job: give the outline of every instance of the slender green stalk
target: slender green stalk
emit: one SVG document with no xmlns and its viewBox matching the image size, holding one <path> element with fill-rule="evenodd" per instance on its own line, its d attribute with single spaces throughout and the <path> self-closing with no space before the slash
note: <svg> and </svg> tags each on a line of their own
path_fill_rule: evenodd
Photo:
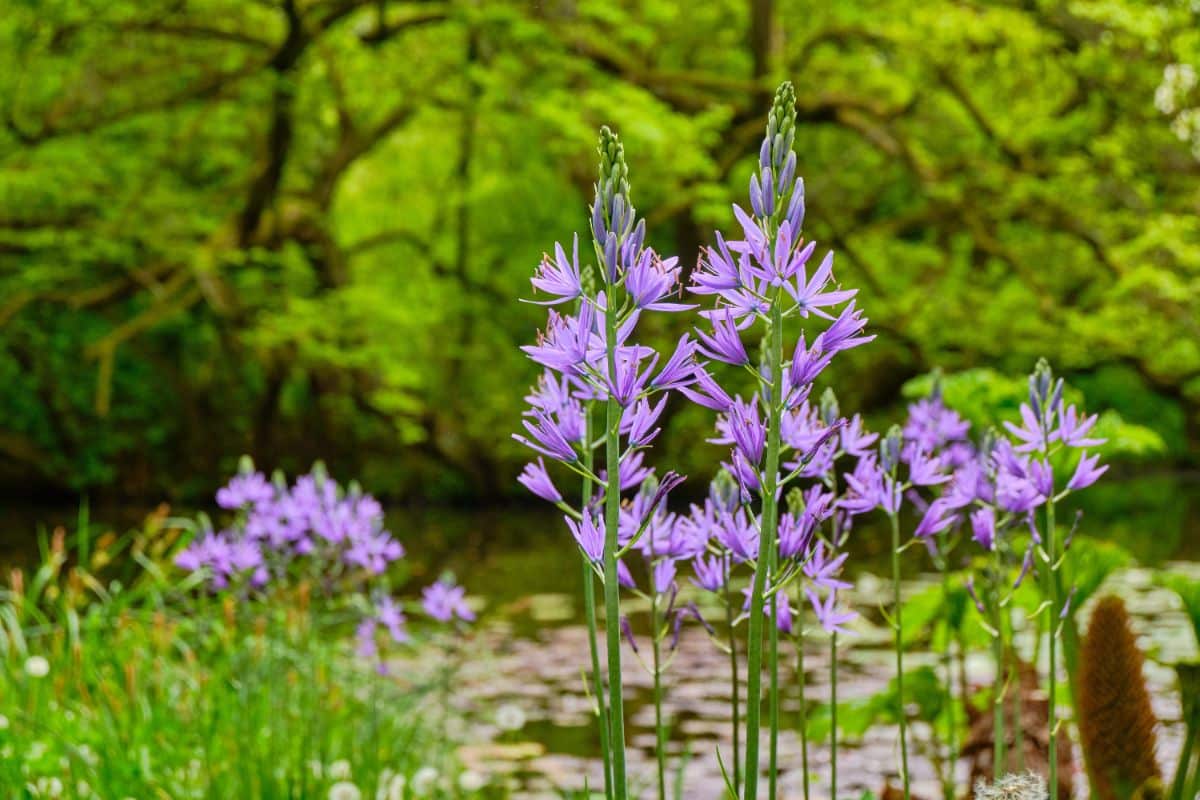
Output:
<svg viewBox="0 0 1200 800">
<path fill-rule="evenodd" d="M 588 557 L 581 554 L 581 575 L 592 673 L 593 693 L 596 701 L 603 763 L 605 795 L 606 800 L 612 800 L 612 769 L 609 742 L 608 719 L 599 659 L 595 593 L 595 575 Z M 588 472 L 592 471 L 593 454 L 590 444 L 592 435 L 591 406 L 586 404 L 584 416 L 584 440 L 586 444 L 583 455 L 584 466 Z M 582 491 L 581 508 L 586 508 L 590 500 L 593 487 L 591 479 L 585 476 L 582 481 Z"/>
<path fill-rule="evenodd" d="M 806 696 L 806 677 L 804 663 L 804 643 L 805 639 L 802 613 L 797 620 L 796 655 L 796 671 L 799 688 L 800 738 L 801 743 L 803 794 L 804 800 L 810 800 L 810 788 Z"/>
<path fill-rule="evenodd" d="M 1196 753 L 1197 734 L 1198 722 L 1195 709 L 1189 709 L 1189 700 L 1185 693 L 1184 702 L 1184 712 L 1186 727 L 1184 743 L 1180 754 L 1175 776 L 1169 796 L 1170 800 L 1183 800 L 1193 757 Z"/>
<path fill-rule="evenodd" d="M 1016 695 L 1011 707 L 1012 722 L 1014 731 L 1019 732 L 1025 731 L 1022 715 L 1022 702 L 1020 694 L 1019 683 L 1020 677 L 1014 658 L 1009 658 L 1009 686 L 1015 687 Z M 1015 764 L 1014 771 L 1022 774 L 1025 770 L 1024 740 L 1018 736 L 1015 743 Z M 1005 644 L 1013 640 L 1011 633 L 1006 632 Z"/>
<path fill-rule="evenodd" d="M 604 561 L 605 622 L 609 687 L 609 745 L 612 765 L 613 799 L 626 800 L 627 795 L 621 652 L 620 647 L 620 611 L 617 560 L 620 493 L 619 487 L 620 423 L 621 409 L 617 400 L 610 395 L 606 402 L 606 428 L 605 451 L 607 472 Z M 613 295 L 613 287 L 609 287 L 605 317 L 606 336 L 605 340 L 608 375 L 616 375 L 616 323 L 618 303 Z"/>
<path fill-rule="evenodd" d="M 733 784 L 736 794 L 741 792 L 740 729 L 740 687 L 736 632 L 734 622 L 733 603 L 728 594 L 728 587 L 726 587 L 725 607 L 726 611 L 726 622 L 729 635 L 731 685 L 732 689 L 732 735 L 733 757 Z"/>
<path fill-rule="evenodd" d="M 943 532 L 941 539 L 941 556 L 940 565 L 945 632 L 945 647 L 942 657 L 945 686 L 945 700 L 947 712 L 947 745 L 948 765 L 944 781 L 944 800 L 955 800 L 955 767 L 958 761 L 957 726 L 954 705 L 952 645 L 950 610 L 949 555 L 949 537 Z"/>
<path fill-rule="evenodd" d="M 1175 776 L 1169 796 L 1170 800 L 1181 800 L 1184 796 L 1184 789 L 1195 743 L 1196 732 L 1193 726 L 1189 725 L 1186 731 L 1185 738 Z"/>
<path fill-rule="evenodd" d="M 772 615 L 769 631 L 769 653 L 770 677 L 769 700 L 769 773 L 768 796 L 773 800 L 777 797 L 778 752 L 779 716 L 780 716 L 778 654 L 779 638 L 778 613 L 777 609 Z M 777 570 L 778 548 L 773 547 L 770 554 L 768 578 L 773 584 Z M 766 602 L 774 603 L 776 599 L 772 598 Z"/>
<path fill-rule="evenodd" d="M 662 704 L 663 697 L 661 657 L 659 595 L 651 586 L 651 614 L 652 628 L 651 633 L 653 664 L 654 703 L 655 713 L 656 751 L 658 796 L 660 800 L 667 800 L 665 777 L 666 773 L 666 730 L 663 723 Z"/>
<path fill-rule="evenodd" d="M 772 553 L 776 550 L 777 518 L 777 502 L 776 493 L 781 446 L 780 425 L 782 413 L 782 371 L 783 357 L 782 312 L 778 297 L 771 307 L 769 348 L 767 366 L 770 371 L 771 383 L 766 466 L 762 490 L 762 522 L 757 562 L 752 587 L 749 628 L 746 761 L 745 774 L 745 800 L 756 800 L 758 793 L 762 669 L 765 581 Z"/>
<path fill-rule="evenodd" d="M 838 786 L 837 765 L 838 743 L 838 701 L 837 697 L 838 685 L 838 637 L 835 630 L 831 635 L 831 687 L 830 692 L 831 714 L 831 727 L 830 731 L 831 741 L 831 800 L 837 800 Z"/>
<path fill-rule="evenodd" d="M 901 768 L 904 799 L 911 800 L 907 745 L 907 727 L 904 686 L 902 609 L 900 585 L 901 577 L 899 515 L 892 512 L 889 516 L 891 523 L 892 549 L 893 597 L 894 604 L 893 620 L 895 644 L 897 692 L 899 708 L 899 734 L 901 753 Z"/>
<path fill-rule="evenodd" d="M 1057 573 L 1057 536 L 1055 526 L 1055 511 L 1053 498 L 1049 498 L 1046 505 L 1046 527 L 1045 538 L 1049 562 L 1047 566 L 1049 590 L 1049 604 L 1046 610 L 1049 654 L 1049 696 L 1048 700 L 1049 752 L 1049 790 L 1050 800 L 1057 800 L 1058 795 L 1057 710 L 1057 691 L 1058 687 L 1057 664 L 1057 627 L 1059 612 L 1059 598 Z"/>
<path fill-rule="evenodd" d="M 993 612 L 992 625 L 994 629 L 993 642 L 993 654 L 996 672 L 993 702 L 993 773 L 997 778 L 1004 772 L 1007 761 L 1007 743 L 1005 721 L 1005 696 L 1008 670 L 1006 654 L 1005 627 L 999 587 L 1001 583 L 1001 552 L 997 546 L 994 550 L 994 571 L 990 583 L 991 604 Z"/>
</svg>

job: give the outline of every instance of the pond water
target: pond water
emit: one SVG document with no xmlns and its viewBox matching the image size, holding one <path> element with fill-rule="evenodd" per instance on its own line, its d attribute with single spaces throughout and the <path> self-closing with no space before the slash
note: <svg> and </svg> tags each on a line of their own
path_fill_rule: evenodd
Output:
<svg viewBox="0 0 1200 800">
<path fill-rule="evenodd" d="M 560 790 L 602 785 L 598 746 L 581 671 L 588 656 L 579 600 L 580 570 L 575 550 L 558 516 L 541 510 L 507 508 L 482 510 L 410 509 L 389 513 L 389 526 L 408 549 L 413 585 L 425 584 L 443 570 L 451 569 L 483 605 L 474 659 L 464 667 L 456 700 L 472 723 L 462 755 L 469 764 L 507 775 L 522 797 L 561 797 Z M 1126 597 L 1149 657 L 1147 673 L 1162 726 L 1159 737 L 1159 760 L 1169 774 L 1180 746 L 1179 709 L 1169 662 L 1195 653 L 1194 637 L 1173 596 L 1152 586 L 1152 570 L 1169 568 L 1200 573 L 1200 484 L 1195 477 L 1152 476 L 1104 484 L 1088 494 L 1081 534 L 1116 542 L 1134 554 L 1140 567 L 1121 573 L 1109 588 Z M 668 715 L 672 728 L 671 785 L 682 775 L 686 798 L 720 798 L 723 785 L 716 753 L 729 760 L 729 662 L 698 625 L 684 627 L 667 680 Z M 877 610 L 887 583 L 876 577 L 888 574 L 888 537 L 882 529 L 864 526 L 853 533 L 848 571 L 859 581 L 854 600 L 864 617 L 855 634 L 840 642 L 839 698 L 865 698 L 885 687 L 893 674 L 888 638 Z M 896 731 L 876 726 L 860 741 L 839 751 L 840 797 L 859 797 L 865 789 L 878 792 L 893 774 L 898 760 Z M 631 774 L 650 795 L 654 769 L 654 725 L 650 678 L 627 643 L 625 647 Z M 802 798 L 798 727 L 799 700 L 789 655 L 783 707 L 786 728 L 780 738 L 781 798 Z M 829 655 L 825 638 L 810 637 L 805 656 L 806 696 L 811 704 L 828 700 Z M 33 531 L 35 519 L 45 524 L 71 522 L 74 510 L 24 509 L 9 515 L 8 531 Z M 918 547 L 905 554 L 906 592 L 917 592 L 934 580 L 927 555 Z M 813 798 L 828 798 L 829 751 L 819 742 L 809 748 Z M 928 759 L 912 759 L 914 793 L 928 799 L 941 796 Z M 8 536 L 0 553 L 0 561 L 22 561 L 32 545 L 28 536 Z M 990 661 L 982 654 L 966 659 L 967 680 L 981 685 L 989 681 Z M 95 512 L 94 518 L 118 524 L 135 521 L 130 511 Z M 912 654 L 910 665 L 935 664 L 932 654 Z M 626 605 L 638 626 L 642 611 L 634 604 Z"/>
</svg>

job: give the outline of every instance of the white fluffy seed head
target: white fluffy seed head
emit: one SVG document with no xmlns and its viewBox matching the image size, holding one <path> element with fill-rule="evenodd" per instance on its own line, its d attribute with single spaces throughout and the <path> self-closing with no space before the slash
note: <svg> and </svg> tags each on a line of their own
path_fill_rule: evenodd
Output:
<svg viewBox="0 0 1200 800">
<path fill-rule="evenodd" d="M 1041 777 L 1033 773 L 1004 775 L 990 785 L 983 781 L 977 782 L 975 788 L 975 800 L 1047 800 L 1048 792 L 1045 782 Z"/>
<path fill-rule="evenodd" d="M 329 800 L 361 800 L 361 792 L 355 784 L 345 781 L 340 781 L 330 786 L 329 796 Z"/>
</svg>

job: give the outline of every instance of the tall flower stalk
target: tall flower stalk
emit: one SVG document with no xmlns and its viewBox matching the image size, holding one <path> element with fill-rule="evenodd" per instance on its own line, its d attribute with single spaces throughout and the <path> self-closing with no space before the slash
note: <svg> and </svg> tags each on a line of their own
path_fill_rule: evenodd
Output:
<svg viewBox="0 0 1200 800">
<path fill-rule="evenodd" d="M 777 90 L 749 192 L 751 213 L 733 208 L 745 239 L 727 242 L 718 235 L 716 248 L 709 248 L 693 278 L 693 293 L 716 296 L 716 307 L 701 313 L 713 327 L 711 333 L 699 332 L 699 350 L 710 359 L 745 368 L 757 380 L 757 391 L 749 402 L 729 395 L 703 366 L 697 367 L 693 384 L 681 390 L 698 403 L 721 413 L 718 442 L 732 445 L 731 461 L 727 466 L 739 483 L 743 503 L 750 506 L 757 497 L 759 530 L 755 551 L 746 555 L 755 567 L 749 594 L 746 723 L 743 797 L 754 800 L 758 797 L 764 659 L 770 676 L 769 719 L 771 726 L 769 793 L 776 790 L 778 711 L 778 633 L 764 637 L 765 618 L 770 612 L 780 626 L 787 605 L 784 584 L 798 567 L 794 562 L 785 567 L 778 557 L 781 493 L 837 427 L 805 449 L 795 449 L 783 439 L 784 418 L 807 398 L 812 382 L 838 352 L 870 340 L 860 334 L 867 322 L 850 302 L 856 293 L 832 287 L 832 254 L 827 255 L 810 277 L 806 266 L 816 247 L 800 235 L 804 212 L 803 181 L 796 179 L 795 128 L 795 94 L 790 82 Z M 785 358 L 784 322 L 797 317 L 827 319 L 832 324 L 809 343 L 802 334 L 791 360 Z M 763 357 L 758 369 L 752 367 L 740 334 L 758 322 L 765 326 Z M 796 459 L 788 475 L 781 474 L 782 458 L 790 450 Z M 845 304 L 837 318 L 824 309 Z"/>
<path fill-rule="evenodd" d="M 898 512 L 893 511 L 888 513 L 891 533 L 891 556 L 893 599 L 892 622 L 894 633 L 894 642 L 898 704 L 899 740 L 901 759 L 900 765 L 904 799 L 910 799 L 910 777 L 908 763 L 907 738 L 907 717 L 904 686 L 904 674 L 903 607 L 901 593 L 901 550 Z"/>
<path fill-rule="evenodd" d="M 596 576 L 587 555 L 580 553 L 581 574 L 584 597 L 584 606 L 592 674 L 592 692 L 595 704 L 600 738 L 604 778 L 605 798 L 612 798 L 612 767 L 609 743 L 609 722 L 599 657 L 595 589 Z M 587 445 L 592 440 L 592 401 L 585 401 L 583 405 L 583 440 L 585 444 L 582 455 L 585 470 L 589 473 L 593 470 L 593 449 Z M 583 475 L 581 507 L 585 507 L 592 496 L 593 489 L 591 476 Z"/>
<path fill-rule="evenodd" d="M 1055 378 L 1048 364 L 1041 359 L 1029 379 L 1029 401 L 1021 406 L 1021 424 L 1005 423 L 1016 444 L 1008 444 L 997 453 L 997 500 L 1008 505 L 1011 512 L 1025 515 L 1032 535 L 1037 567 L 1042 584 L 1044 612 L 1048 644 L 1049 791 L 1051 800 L 1058 797 L 1058 742 L 1060 722 L 1057 709 L 1059 684 L 1058 671 L 1059 641 L 1064 620 L 1068 617 L 1070 596 L 1064 598 L 1060 569 L 1072 536 L 1061 540 L 1055 517 L 1056 504 L 1072 492 L 1092 485 L 1108 468 L 1098 465 L 1099 457 L 1087 453 L 1086 448 L 1100 446 L 1105 440 L 1089 435 L 1097 420 L 1096 416 L 1085 417 L 1072 405 L 1065 404 L 1063 380 Z M 1054 463 L 1059 454 L 1073 449 L 1080 451 L 1073 474 L 1060 491 L 1055 484 Z M 1039 533 L 1034 512 L 1040 505 L 1044 510 L 1044 529 Z"/>
<path fill-rule="evenodd" d="M 644 464 L 645 451 L 661 431 L 657 424 L 666 404 L 665 394 L 693 381 L 695 343 L 685 335 L 663 365 L 655 349 L 630 340 L 645 312 L 673 312 L 692 308 L 668 299 L 678 289 L 679 269 L 676 258 L 663 259 L 644 244 L 645 228 L 631 203 L 623 148 L 617 136 L 605 127 L 599 136 L 600 167 L 590 221 L 598 281 L 580 266 L 577 237 L 569 257 L 561 245 L 543 259 L 532 280 L 533 289 L 552 297 L 538 304 L 554 306 L 577 301 L 577 312 L 569 317 L 553 310 L 536 344 L 521 348 L 546 371 L 528 399 L 523 425 L 526 432 L 513 437 L 539 454 L 519 478 L 530 491 L 559 508 L 592 573 L 601 578 L 604 594 L 608 697 L 604 702 L 597 644 L 589 643 L 606 766 L 606 796 L 616 800 L 628 798 L 622 676 L 620 590 L 623 576 L 620 556 L 638 543 L 666 496 L 682 479 L 670 472 L 654 484 L 653 497 L 637 505 L 634 518 L 622 519 L 622 493 L 643 486 L 654 470 Z M 578 509 L 564 502 L 542 459 L 550 457 L 583 478 L 583 495 Z M 591 577 L 584 581 L 585 611 L 589 618 L 589 634 L 598 637 Z M 603 406 L 603 431 L 592 431 L 592 408 Z M 604 470 L 595 472 L 596 451 L 602 449 Z"/>
</svg>

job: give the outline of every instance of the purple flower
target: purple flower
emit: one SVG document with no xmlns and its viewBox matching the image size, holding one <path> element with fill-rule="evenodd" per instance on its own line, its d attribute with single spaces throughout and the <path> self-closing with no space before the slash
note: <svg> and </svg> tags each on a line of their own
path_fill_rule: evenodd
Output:
<svg viewBox="0 0 1200 800">
<path fill-rule="evenodd" d="M 915 447 L 909 454 L 909 479 L 915 486 L 927 486 L 938 485 L 949 481 L 951 477 L 943 472 L 943 464 L 939 457 L 928 455 Z"/>
<path fill-rule="evenodd" d="M 724 512 L 720 514 L 714 530 L 714 536 L 718 543 L 730 553 L 737 564 L 757 558 L 759 535 L 757 520 L 750 518 L 743 508 L 733 512 Z"/>
<path fill-rule="evenodd" d="M 858 290 L 844 290 L 824 291 L 826 287 L 832 279 L 833 255 L 831 250 L 826 255 L 811 279 L 805 280 L 803 262 L 799 266 L 800 281 L 794 283 L 790 281 L 784 284 L 785 288 L 794 299 L 801 317 L 808 317 L 810 313 L 832 320 L 834 317 L 820 309 L 837 305 L 852 299 Z M 782 226 L 780 238 L 782 240 Z"/>
<path fill-rule="evenodd" d="M 994 507 L 984 506 L 971 513 L 970 518 L 974 540 L 987 551 L 993 551 L 995 543 L 996 523 Z"/>
<path fill-rule="evenodd" d="M 590 303 L 583 303 L 577 317 L 563 316 L 552 310 L 544 333 L 539 332 L 538 344 L 520 347 L 534 362 L 565 375 L 578 375 L 582 373 L 596 338 L 596 311 Z"/>
<path fill-rule="evenodd" d="M 405 628 L 406 619 L 402 609 L 389 596 L 383 596 L 376 602 L 376 616 L 380 624 L 384 626 L 395 643 L 402 643 L 407 641 L 409 637 Z"/>
<path fill-rule="evenodd" d="M 667 397 L 663 396 L 659 402 L 653 406 L 645 399 L 640 400 L 625 409 L 622 416 L 620 431 L 628 437 L 628 445 L 633 448 L 642 447 L 650 443 L 660 432 L 660 428 L 653 427 L 661 415 L 666 403 Z"/>
<path fill-rule="evenodd" d="M 901 488 L 890 475 L 886 475 L 876 461 L 874 454 L 868 454 L 859 460 L 853 473 L 843 475 L 849 490 L 840 502 L 841 507 L 856 515 L 865 513 L 881 508 L 888 514 L 898 513 L 902 502 Z"/>
<path fill-rule="evenodd" d="M 1048 461 L 1037 459 L 1031 459 L 1029 463 L 1029 478 L 1031 483 L 1043 497 L 1049 497 L 1054 494 L 1053 485 L 1053 470 Z"/>
<path fill-rule="evenodd" d="M 957 412 L 947 408 L 939 395 L 917 401 L 908 407 L 908 417 L 903 430 L 905 439 L 914 443 L 919 449 L 932 452 L 938 450 L 951 442 L 958 441 L 965 438 L 970 427 L 970 423 L 962 419 Z"/>
<path fill-rule="evenodd" d="M 662 595 L 668 593 L 674 584 L 677 572 L 676 565 L 676 561 L 674 558 L 664 557 L 655 562 L 652 569 L 654 590 L 657 594 Z"/>
<path fill-rule="evenodd" d="M 714 556 L 697 556 L 692 563 L 695 576 L 692 582 L 703 590 L 716 593 L 724 589 L 728 585 L 730 566 L 730 560 L 728 555 Z"/>
<path fill-rule="evenodd" d="M 766 442 L 767 429 L 759 416 L 757 397 L 746 403 L 739 398 L 735 399 L 727 415 L 718 421 L 717 428 L 721 435 L 711 441 L 722 444 L 733 444 L 749 465 L 756 466 L 761 462 Z"/>
<path fill-rule="evenodd" d="M 218 490 L 216 497 L 217 504 L 224 509 L 237 509 L 269 503 L 275 498 L 276 490 L 261 472 L 250 472 L 235 475 L 226 486 Z"/>
<path fill-rule="evenodd" d="M 832 514 L 832 494 L 821 493 L 820 486 L 814 486 L 807 494 L 805 507 L 799 515 L 785 514 L 780 517 L 778 536 L 778 546 L 781 559 L 785 560 L 799 556 L 804 557 L 809 553 L 816 529 L 820 524 Z"/>
<path fill-rule="evenodd" d="M 540 411 L 534 411 L 532 421 L 526 418 L 522 423 L 532 438 L 525 437 L 519 434 L 512 434 L 513 439 L 538 452 L 559 461 L 572 462 L 578 460 L 578 454 L 572 441 L 568 439 L 559 421 Z"/>
<path fill-rule="evenodd" d="M 644 466 L 644 451 L 638 450 L 621 458 L 619 464 L 618 474 L 620 491 L 626 491 L 643 483 L 655 470 L 651 467 Z M 603 480 L 607 480 L 607 474 L 603 471 L 600 476 Z"/>
<path fill-rule="evenodd" d="M 712 317 L 713 333 L 712 337 L 698 330 L 697 334 L 700 340 L 699 350 L 710 358 L 734 365 L 749 364 L 749 358 L 742 342 L 731 312 L 727 308 L 723 317 L 718 316 Z"/>
<path fill-rule="evenodd" d="M 636 589 L 636 584 L 628 567 L 623 560 L 617 560 L 617 570 L 618 584 L 622 587 L 631 590 Z"/>
<path fill-rule="evenodd" d="M 836 609 L 837 594 L 836 590 L 829 591 L 824 602 L 813 589 L 809 588 L 805 591 L 820 625 L 828 634 L 839 633 L 844 634 L 848 632 L 841 626 L 855 619 L 858 615 L 854 611 L 840 612 Z"/>
<path fill-rule="evenodd" d="M 914 532 L 914 538 L 926 538 L 936 534 L 955 524 L 958 520 L 958 516 L 953 509 L 941 497 L 930 503 L 923 517 Z"/>
<path fill-rule="evenodd" d="M 1085 488 L 1096 482 L 1108 469 L 1108 465 L 1098 466 L 1099 454 L 1089 455 L 1084 451 L 1075 470 L 1067 485 L 1067 489 L 1073 491 Z"/>
<path fill-rule="evenodd" d="M 878 439 L 878 433 L 870 433 L 865 430 L 863 421 L 860 415 L 855 414 L 841 430 L 841 449 L 846 453 L 855 457 L 861 457 L 865 455 Z"/>
<path fill-rule="evenodd" d="M 692 293 L 701 295 L 718 294 L 741 288 L 748 280 L 744 263 L 747 259 L 743 254 L 736 261 L 721 233 L 717 231 L 716 236 L 717 248 L 708 247 L 692 275 L 693 285 L 689 288 Z"/>
<path fill-rule="evenodd" d="M 1027 513 L 1040 506 L 1045 502 L 1045 498 L 1028 478 L 1000 472 L 997 477 L 996 486 L 996 501 L 1001 508 L 1012 513 L 1019 514 Z"/>
<path fill-rule="evenodd" d="M 733 405 L 733 399 L 722 389 L 702 366 L 696 365 L 693 374 L 693 382 L 691 386 L 680 386 L 679 391 L 694 402 L 707 408 L 721 412 L 727 411 Z"/>
<path fill-rule="evenodd" d="M 678 259 L 673 257 L 660 261 L 655 253 L 647 248 L 625 275 L 625 286 L 636 308 L 653 311 L 673 312 L 694 309 L 696 305 L 666 302 L 661 302 L 666 296 L 676 290 L 679 279 L 680 269 L 677 264 Z"/>
<path fill-rule="evenodd" d="M 605 531 L 603 519 L 596 520 L 589 510 L 585 509 L 582 522 L 577 522 L 569 516 L 564 517 L 572 534 L 583 553 L 593 562 L 600 562 L 603 557 L 605 542 Z"/>
<path fill-rule="evenodd" d="M 423 589 L 422 606 L 427 615 L 440 622 L 449 622 L 456 618 L 468 622 L 474 621 L 476 617 L 466 601 L 464 588 L 456 585 L 450 580 L 444 578 Z"/>
<path fill-rule="evenodd" d="M 856 300 L 851 300 L 831 325 L 814 340 L 814 349 L 832 354 L 848 350 L 874 340 L 876 335 L 860 336 L 868 321 L 856 307 Z"/>
<path fill-rule="evenodd" d="M 359 531 L 348 538 L 350 545 L 344 553 L 344 559 L 348 564 L 365 568 L 373 574 L 380 574 L 385 571 L 387 564 L 398 559 L 404 555 L 403 547 L 385 531 Z"/>
<path fill-rule="evenodd" d="M 834 356 L 834 352 L 825 352 L 819 347 L 816 341 L 810 350 L 802 333 L 797 343 L 789 369 L 789 380 L 794 387 L 808 386 L 831 362 Z"/>
<path fill-rule="evenodd" d="M 553 300 L 539 302 L 540 305 L 553 305 L 569 301 L 579 297 L 582 291 L 578 252 L 578 235 L 573 238 L 572 258 L 568 260 L 561 244 L 555 243 L 555 257 L 553 261 L 545 255 L 531 282 L 534 288 L 556 296 Z"/>
<path fill-rule="evenodd" d="M 557 503 L 562 502 L 563 498 L 553 483 L 545 467 L 543 459 L 539 457 L 536 461 L 528 463 L 519 477 L 518 481 L 537 496 L 551 503 Z"/>
<path fill-rule="evenodd" d="M 823 541 L 819 541 L 810 558 L 803 566 L 803 573 L 816 585 L 831 590 L 842 588 L 850 588 L 851 584 L 842 581 L 837 577 L 849 554 L 843 553 L 831 559 L 826 557 L 831 554 Z"/>
<path fill-rule="evenodd" d="M 1077 448 L 1094 447 L 1104 444 L 1106 440 L 1101 438 L 1088 438 L 1087 434 L 1097 422 L 1097 414 L 1082 419 L 1075 406 L 1071 405 L 1059 414 L 1060 422 L 1058 436 L 1065 445 Z"/>
<path fill-rule="evenodd" d="M 1039 452 L 1044 452 L 1048 450 L 1051 442 L 1057 438 L 1057 432 L 1047 432 L 1043 423 L 1028 404 L 1021 404 L 1020 411 L 1023 425 L 1019 426 L 1009 421 L 1004 421 L 1004 425 L 1021 443 L 1014 448 L 1018 453 Z"/>
<path fill-rule="evenodd" d="M 672 355 L 659 373 L 649 384 L 649 389 L 677 389 L 691 384 L 694 380 L 696 343 L 685 333 L 680 339 Z"/>
</svg>

